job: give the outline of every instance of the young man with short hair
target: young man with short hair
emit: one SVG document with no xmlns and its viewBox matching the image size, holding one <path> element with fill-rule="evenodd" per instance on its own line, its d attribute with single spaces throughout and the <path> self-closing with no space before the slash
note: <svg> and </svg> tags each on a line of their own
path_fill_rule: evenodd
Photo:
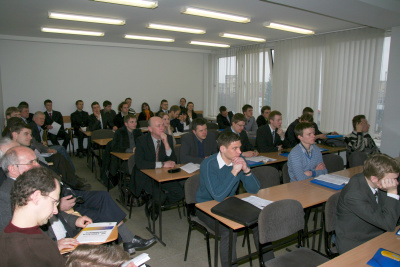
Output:
<svg viewBox="0 0 400 267">
<path fill-rule="evenodd" d="M 62 145 L 66 150 L 71 139 L 69 134 L 66 134 L 64 127 L 63 117 L 61 113 L 52 109 L 52 100 L 48 99 L 44 101 L 44 105 L 46 110 L 44 113 L 45 113 L 45 120 L 44 124 L 42 128 L 50 130 L 53 129 L 53 125 L 52 127 L 53 122 L 57 122 L 61 126 L 57 134 L 53 134 L 49 133 L 47 134 L 48 138 L 48 140 L 50 140 L 53 145 L 59 145 L 58 138 L 64 139 L 64 140 Z"/>
<path fill-rule="evenodd" d="M 112 104 L 109 100 L 105 100 L 103 103 L 103 109 L 101 111 L 102 117 L 106 112 L 110 116 L 113 121 L 116 115 L 116 113 L 112 108 Z"/>
<path fill-rule="evenodd" d="M 240 136 L 241 144 L 240 150 L 242 151 L 242 156 L 245 157 L 250 157 L 257 156 L 258 154 L 257 150 L 255 150 L 253 146 L 250 142 L 248 137 L 246 131 L 244 131 L 245 123 L 246 120 L 244 115 L 239 113 L 236 113 L 232 118 L 232 126 L 228 128 L 225 129 L 224 132 L 232 132 Z"/>
<path fill-rule="evenodd" d="M 217 122 L 220 130 L 221 129 L 225 129 L 230 127 L 231 126 L 231 122 L 233 115 L 233 114 L 230 110 L 229 113 L 227 109 L 225 106 L 221 106 L 219 109 L 220 113 L 217 116 Z"/>
<path fill-rule="evenodd" d="M 260 127 L 269 123 L 268 120 L 269 115 L 271 112 L 271 107 L 269 106 L 263 106 L 261 109 L 261 115 L 259 115 L 256 121 L 257 122 L 257 126 Z"/>
<path fill-rule="evenodd" d="M 120 128 L 124 126 L 124 117 L 129 114 L 129 106 L 127 102 L 123 101 L 118 106 L 118 110 L 119 112 L 115 117 L 113 121 L 114 126 L 115 126 L 118 128 Z"/>
<path fill-rule="evenodd" d="M 186 104 L 186 100 L 185 98 L 181 98 L 180 101 L 180 106 L 179 106 L 181 110 L 181 112 L 187 112 Z"/>
<path fill-rule="evenodd" d="M 83 145 L 83 140 L 87 136 L 83 133 L 85 129 L 86 131 L 89 124 L 89 113 L 83 110 L 84 106 L 84 102 L 81 100 L 77 100 L 75 104 L 76 104 L 76 106 L 77 110 L 71 114 L 71 127 L 73 128 L 75 136 L 77 136 L 78 142 L 77 156 L 81 158 L 85 155 L 85 151 Z"/>
<path fill-rule="evenodd" d="M 290 153 L 288 159 L 288 169 L 291 182 L 303 180 L 313 177 L 328 173 L 323 160 L 322 155 L 319 149 L 315 144 L 315 130 L 312 123 L 304 122 L 300 122 L 295 128 L 295 133 L 300 141 L 300 143 L 293 148 Z"/>
<path fill-rule="evenodd" d="M 26 124 L 30 123 L 32 121 L 32 117 L 31 119 L 29 111 L 29 106 L 25 105 L 21 105 L 21 103 L 18 107 L 19 112 L 20 110 L 20 115 L 23 120 Z"/>
<path fill-rule="evenodd" d="M 192 121 L 192 131 L 189 133 L 182 136 L 181 140 L 180 155 L 182 164 L 191 163 L 195 163 L 199 164 L 206 158 L 213 154 L 218 152 L 217 144 L 216 139 L 214 132 L 207 132 L 207 125 L 205 119 L 198 118 Z"/>
<path fill-rule="evenodd" d="M 361 152 L 365 152 L 367 155 L 371 154 L 380 153 L 379 149 L 372 138 L 368 133 L 370 126 L 365 116 L 366 115 L 358 115 L 353 117 L 352 121 L 353 127 L 353 132 L 345 137 L 345 141 L 347 146 L 348 155 L 352 155 L 350 154 L 357 151 Z"/>
<path fill-rule="evenodd" d="M 285 136 L 283 130 L 281 129 L 282 119 L 282 115 L 279 111 L 275 110 L 270 113 L 269 118 L 269 123 L 257 129 L 256 142 L 258 151 L 263 153 L 281 151 L 284 145 L 286 148 L 287 141 L 285 140 Z"/>
<path fill-rule="evenodd" d="M 257 124 L 253 115 L 253 108 L 251 105 L 247 104 L 242 107 L 242 111 L 245 116 L 246 120 L 245 129 L 248 133 L 253 135 L 257 133 L 256 132 L 258 128 Z"/>
<path fill-rule="evenodd" d="M 349 182 L 341 191 L 337 207 L 336 236 L 336 245 L 340 254 L 344 253 L 378 236 L 387 231 L 391 232 L 395 230 L 397 222 L 400 216 L 400 204 L 398 192 L 398 178 L 400 170 L 399 162 L 389 156 L 382 154 L 376 154 L 371 156 L 365 161 L 363 173 L 356 174 L 351 178 Z"/>
<path fill-rule="evenodd" d="M 156 116 L 159 116 L 159 113 L 163 112 L 163 113 L 167 114 L 169 113 L 168 106 L 168 101 L 166 99 L 162 99 L 164 100 L 161 100 L 160 104 L 160 108 L 158 112 L 157 111 Z"/>
<path fill-rule="evenodd" d="M 168 114 L 170 119 L 170 124 L 173 128 L 174 130 L 172 131 L 177 132 L 183 132 L 184 130 L 184 125 L 180 119 L 179 118 L 180 112 L 181 114 L 181 109 L 176 105 L 172 105 L 170 109 Z"/>
<path fill-rule="evenodd" d="M 93 112 L 94 113 L 89 116 L 89 131 L 93 131 L 101 129 L 110 129 L 115 130 L 118 128 L 114 126 L 113 121 L 112 121 L 110 116 L 102 116 L 101 114 L 100 107 L 99 103 L 96 101 L 91 104 L 91 107 Z"/>
<path fill-rule="evenodd" d="M 129 97 L 128 96 L 125 100 L 125 101 L 128 105 L 128 113 L 132 114 L 136 116 L 136 114 L 135 110 L 131 107 L 132 103 L 132 99 Z"/>
<path fill-rule="evenodd" d="M 300 141 L 295 133 L 295 127 L 301 122 L 306 122 L 313 123 L 313 116 L 307 113 L 305 113 L 299 118 L 290 124 L 285 133 L 285 138 L 287 141 L 287 147 L 290 148 L 296 146 Z"/>
</svg>

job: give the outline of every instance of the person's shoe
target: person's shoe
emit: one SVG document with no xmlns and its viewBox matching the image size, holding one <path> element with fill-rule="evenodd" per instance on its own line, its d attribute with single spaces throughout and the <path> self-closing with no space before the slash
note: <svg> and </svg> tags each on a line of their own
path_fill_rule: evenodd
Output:
<svg viewBox="0 0 400 267">
<path fill-rule="evenodd" d="M 148 247 L 153 244 L 156 240 L 154 237 L 150 239 L 144 239 L 136 235 L 135 235 L 131 242 L 127 242 L 123 243 L 124 250 L 129 253 L 131 254 L 131 253 L 135 252 L 135 249 L 143 249 Z"/>
<path fill-rule="evenodd" d="M 154 204 L 154 215 L 153 212 L 153 208 L 152 201 L 149 201 L 149 204 L 148 211 L 150 215 L 152 221 L 156 221 L 158 218 L 159 214 L 159 210 L 160 208 L 158 203 L 156 201 Z"/>
</svg>

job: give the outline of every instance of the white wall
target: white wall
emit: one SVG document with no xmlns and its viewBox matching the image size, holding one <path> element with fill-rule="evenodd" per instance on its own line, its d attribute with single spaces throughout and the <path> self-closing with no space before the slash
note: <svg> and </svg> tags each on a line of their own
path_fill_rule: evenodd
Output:
<svg viewBox="0 0 400 267">
<path fill-rule="evenodd" d="M 119 103 L 127 97 L 133 98 L 133 106 L 138 112 L 142 102 L 148 102 L 153 110 L 158 110 L 161 99 L 167 99 L 170 105 L 179 104 L 179 98 L 184 97 L 189 101 L 194 102 L 196 110 L 203 110 L 204 67 L 207 63 L 207 54 L 202 53 L 179 51 L 170 51 L 125 47 L 111 47 L 95 45 L 66 43 L 58 43 L 24 40 L 0 40 L 0 54 L 1 84 L 3 95 L 3 111 L 10 106 L 16 105 L 23 100 L 30 104 L 30 111 L 44 110 L 43 101 L 48 98 L 52 100 L 54 110 L 62 111 L 63 115 L 68 115 L 75 110 L 75 100 L 82 99 L 85 103 L 85 110 L 91 113 L 90 102 L 97 101 L 102 105 L 103 100 L 110 100 L 113 104 L 113 109 L 116 110 Z"/>
<path fill-rule="evenodd" d="M 400 26 L 392 28 L 389 61 L 387 85 L 386 91 L 384 111 L 381 148 L 381 151 L 393 157 L 400 157 L 400 77 L 399 73 L 400 67 Z"/>
</svg>

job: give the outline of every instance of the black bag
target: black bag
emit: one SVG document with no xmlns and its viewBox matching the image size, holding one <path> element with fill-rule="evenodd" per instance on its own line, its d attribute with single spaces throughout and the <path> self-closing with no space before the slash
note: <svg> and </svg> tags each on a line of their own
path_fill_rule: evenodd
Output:
<svg viewBox="0 0 400 267">
<path fill-rule="evenodd" d="M 343 138 L 341 137 L 339 138 L 329 138 L 323 142 L 326 145 L 333 147 L 346 147 L 346 144 Z"/>
<path fill-rule="evenodd" d="M 216 214 L 229 219 L 236 222 L 244 225 L 248 227 L 258 222 L 258 217 L 261 211 L 262 210 L 253 205 L 247 202 L 235 197 L 229 197 L 223 201 L 212 208 L 211 211 Z"/>
</svg>

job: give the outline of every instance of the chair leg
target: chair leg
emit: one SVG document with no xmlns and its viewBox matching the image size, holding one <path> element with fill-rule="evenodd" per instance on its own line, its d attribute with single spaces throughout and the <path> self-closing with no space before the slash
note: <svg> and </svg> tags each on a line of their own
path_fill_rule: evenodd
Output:
<svg viewBox="0 0 400 267">
<path fill-rule="evenodd" d="M 206 235 L 207 249 L 208 259 L 209 267 L 212 267 L 211 260 L 210 244 L 209 243 L 209 234 L 207 231 Z M 217 258 L 217 255 L 216 256 Z"/>
<path fill-rule="evenodd" d="M 132 193 L 129 194 L 132 195 L 131 200 L 131 201 L 129 209 L 129 219 L 131 219 L 132 210 L 133 202 L 132 204 L 133 200 L 134 197 Z"/>
<path fill-rule="evenodd" d="M 247 236 L 248 249 L 248 253 L 250 265 L 252 267 L 252 260 L 251 249 L 250 245 L 249 232 L 249 228 L 246 227 L 245 231 L 245 235 L 244 240 Z"/>
<path fill-rule="evenodd" d="M 246 242 L 246 237 L 244 234 L 243 239 L 242 246 L 243 248 Z"/>
<path fill-rule="evenodd" d="M 192 228 L 192 226 L 190 222 L 189 225 L 187 239 L 185 252 L 184 261 L 188 260 L 187 259 L 188 250 L 189 246 L 190 240 Z"/>
</svg>

